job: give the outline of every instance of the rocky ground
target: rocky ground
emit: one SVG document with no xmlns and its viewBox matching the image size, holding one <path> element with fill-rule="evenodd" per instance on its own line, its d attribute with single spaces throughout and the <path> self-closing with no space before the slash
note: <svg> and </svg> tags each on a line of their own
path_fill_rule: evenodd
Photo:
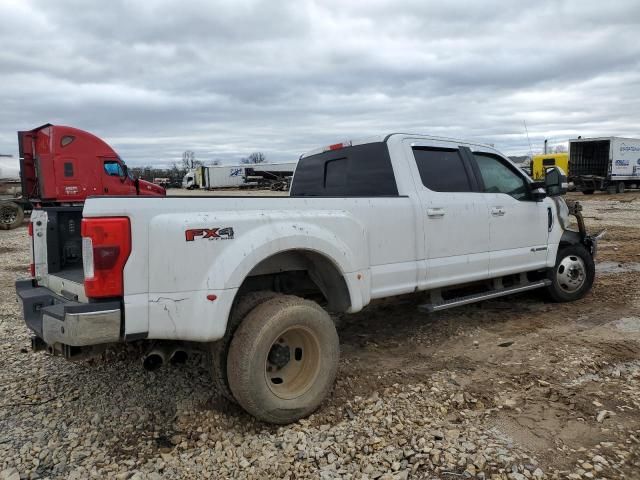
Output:
<svg viewBox="0 0 640 480">
<path fill-rule="evenodd" d="M 429 315 L 417 312 L 418 297 L 399 298 L 369 308 L 340 322 L 342 356 L 336 389 L 316 414 L 291 426 L 274 427 L 258 423 L 238 409 L 219 399 L 197 356 L 184 365 L 147 373 L 141 368 L 140 346 L 115 348 L 93 361 L 76 363 L 29 351 L 29 334 L 23 324 L 13 290 L 13 281 L 26 272 L 29 254 L 26 228 L 0 233 L 2 303 L 0 313 L 0 479 L 39 478 L 266 478 L 441 479 L 640 478 L 640 195 L 581 197 L 590 229 L 608 229 L 600 250 L 597 281 L 591 294 L 580 302 L 559 305 L 546 302 L 543 293 L 532 293 Z"/>
</svg>

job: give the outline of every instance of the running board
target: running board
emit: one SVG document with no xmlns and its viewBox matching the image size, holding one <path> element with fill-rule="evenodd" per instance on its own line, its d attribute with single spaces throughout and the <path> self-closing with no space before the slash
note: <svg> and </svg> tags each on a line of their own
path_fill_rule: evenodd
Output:
<svg viewBox="0 0 640 480">
<path fill-rule="evenodd" d="M 430 303 L 421 305 L 417 308 L 421 310 L 429 313 L 469 304 L 485 300 L 497 298 L 508 295 L 527 291 L 551 285 L 551 280 L 545 279 L 536 282 L 504 288 L 483 293 L 460 297 L 438 303 Z"/>
</svg>

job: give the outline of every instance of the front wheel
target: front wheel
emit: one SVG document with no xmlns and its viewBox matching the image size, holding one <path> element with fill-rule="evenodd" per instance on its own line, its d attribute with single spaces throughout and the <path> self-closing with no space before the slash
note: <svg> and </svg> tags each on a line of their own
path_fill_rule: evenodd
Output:
<svg viewBox="0 0 640 480">
<path fill-rule="evenodd" d="M 585 296 L 591 288 L 595 277 L 595 266 L 593 258 L 583 245 L 571 245 L 559 248 L 555 267 L 549 272 L 552 283 L 547 289 L 553 300 L 559 302 L 567 302 L 577 300 Z"/>
<path fill-rule="evenodd" d="M 230 346 L 227 367 L 228 382 L 234 397 L 245 410 L 258 419 L 269 423 L 286 424 L 307 416 L 317 409 L 333 387 L 339 360 L 339 341 L 335 326 L 330 316 L 316 303 L 293 296 L 279 296 L 261 303 L 247 315 L 235 333 Z"/>
<path fill-rule="evenodd" d="M 623 194 L 625 191 L 625 186 L 624 182 L 621 181 L 617 183 L 616 188 L 616 192 L 619 194 Z"/>
</svg>

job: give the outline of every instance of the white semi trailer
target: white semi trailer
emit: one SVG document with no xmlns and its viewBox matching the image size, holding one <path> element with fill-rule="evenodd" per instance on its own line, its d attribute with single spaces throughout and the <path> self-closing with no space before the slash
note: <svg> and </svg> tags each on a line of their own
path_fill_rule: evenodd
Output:
<svg viewBox="0 0 640 480">
<path fill-rule="evenodd" d="M 290 162 L 286 163 L 269 163 L 229 165 L 200 166 L 190 171 L 184 176 L 182 186 L 187 189 L 192 189 L 196 188 L 207 189 L 253 186 L 288 185 L 288 180 L 293 175 L 297 162 Z"/>
<path fill-rule="evenodd" d="M 582 138 L 570 140 L 569 145 L 569 180 L 575 184 L 577 190 L 581 191 L 585 194 L 591 194 L 598 189 L 612 193 L 623 193 L 626 188 L 640 188 L 640 139 L 616 137 L 600 137 L 598 138 Z"/>
<path fill-rule="evenodd" d="M 245 169 L 243 165 L 217 165 L 215 166 L 203 166 L 197 167 L 186 174 L 183 179 L 183 188 L 191 189 L 198 188 L 206 189 L 219 188 L 226 188 L 243 185 L 245 182 Z"/>
</svg>

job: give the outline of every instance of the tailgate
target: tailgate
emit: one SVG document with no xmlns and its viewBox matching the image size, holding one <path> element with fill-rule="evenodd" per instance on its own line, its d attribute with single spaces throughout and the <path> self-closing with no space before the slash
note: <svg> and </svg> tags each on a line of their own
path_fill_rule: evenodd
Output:
<svg viewBox="0 0 640 480">
<path fill-rule="evenodd" d="M 31 219 L 33 232 L 32 247 L 35 276 L 39 285 L 48 288 L 56 294 L 72 301 L 87 301 L 84 289 L 84 278 L 81 251 L 82 252 L 80 229 L 82 210 L 78 207 L 54 207 L 56 208 L 37 209 L 32 212 Z"/>
</svg>

